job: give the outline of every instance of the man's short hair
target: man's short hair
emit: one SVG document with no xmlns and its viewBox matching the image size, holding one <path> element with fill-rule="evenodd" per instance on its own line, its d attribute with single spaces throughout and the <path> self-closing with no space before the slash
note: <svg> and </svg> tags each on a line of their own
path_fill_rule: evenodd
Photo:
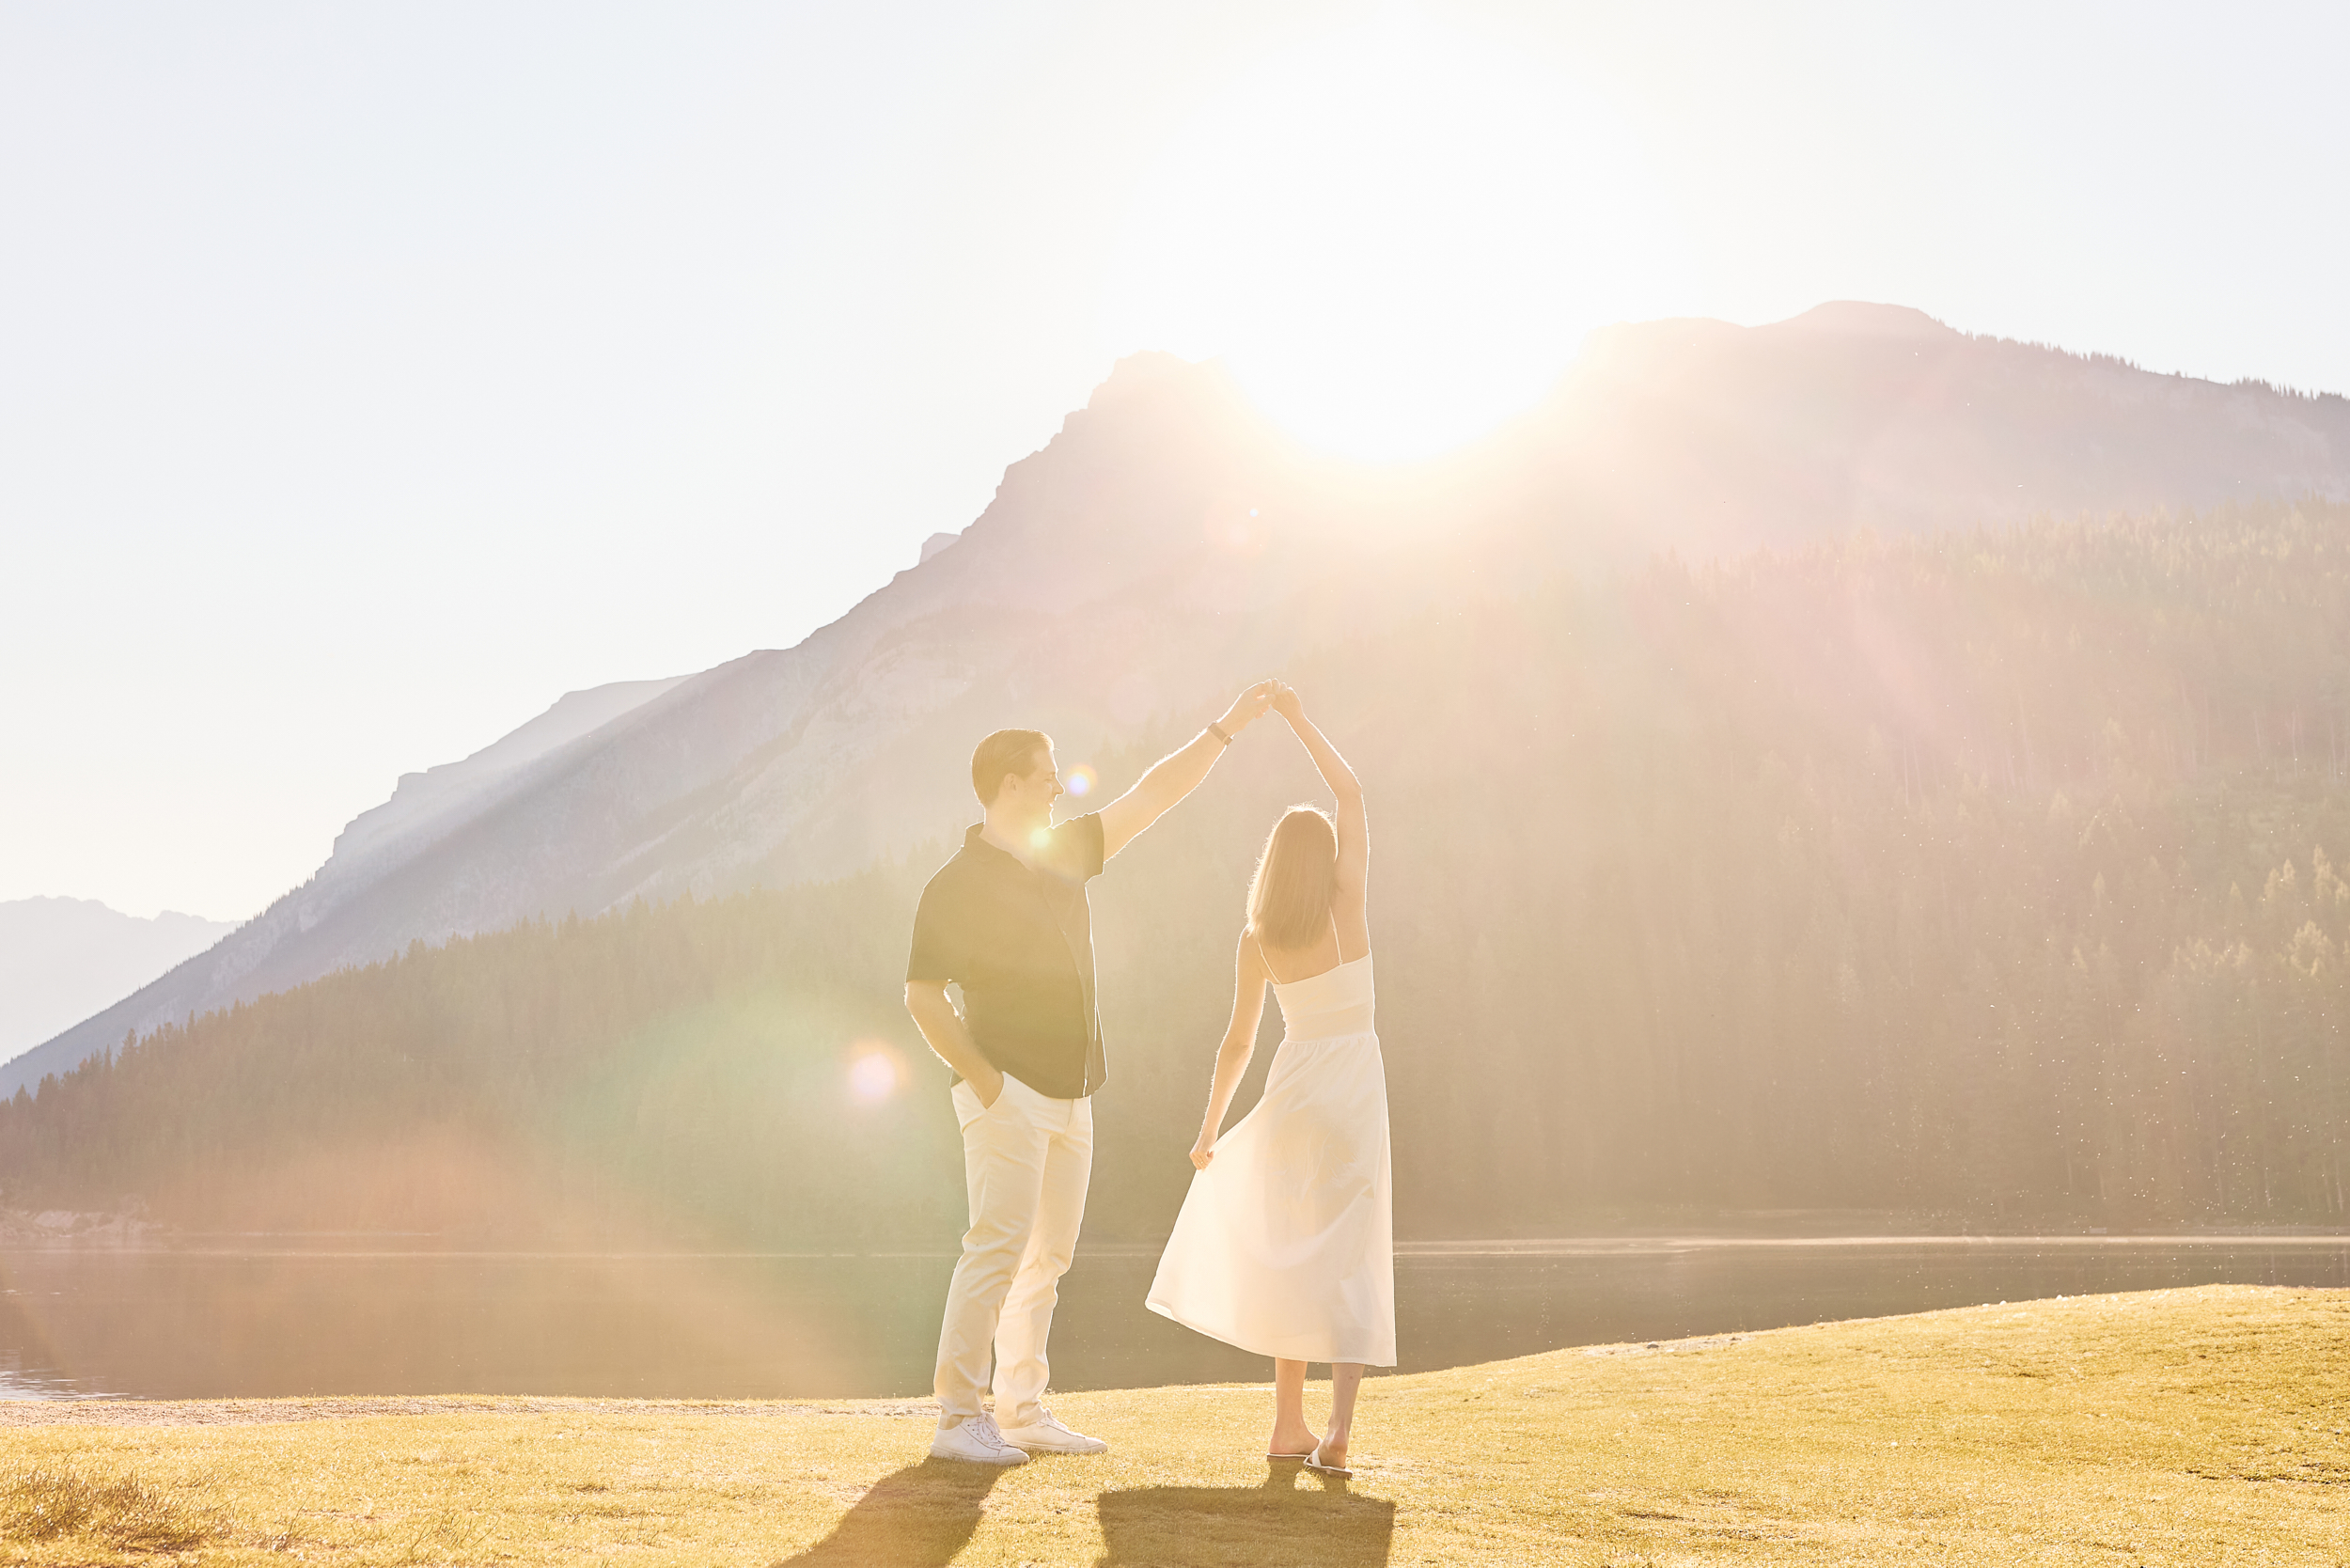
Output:
<svg viewBox="0 0 2350 1568">
<path fill-rule="evenodd" d="M 973 755 L 971 768 L 973 787 L 983 807 L 993 804 L 1006 775 L 1026 776 L 1033 768 L 1037 752 L 1051 745 L 1050 738 L 1042 732 L 1026 729 L 1006 729 L 989 734 L 979 745 Z"/>
</svg>

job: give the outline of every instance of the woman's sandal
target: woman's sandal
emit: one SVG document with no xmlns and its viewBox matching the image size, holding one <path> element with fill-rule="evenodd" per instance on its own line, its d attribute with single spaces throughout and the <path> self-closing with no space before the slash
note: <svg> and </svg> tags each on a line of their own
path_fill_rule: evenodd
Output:
<svg viewBox="0 0 2350 1568">
<path fill-rule="evenodd" d="M 1312 1452 L 1304 1459 L 1305 1467 L 1318 1473 L 1342 1479 L 1351 1479 L 1354 1474 L 1353 1469 L 1321 1463 L 1322 1445 L 1318 1443 Z"/>
<path fill-rule="evenodd" d="M 1304 1453 L 1276 1453 L 1268 1452 L 1265 1456 L 1268 1462 L 1278 1463 L 1301 1463 L 1310 1461 L 1313 1457 L 1313 1450 Z"/>
</svg>

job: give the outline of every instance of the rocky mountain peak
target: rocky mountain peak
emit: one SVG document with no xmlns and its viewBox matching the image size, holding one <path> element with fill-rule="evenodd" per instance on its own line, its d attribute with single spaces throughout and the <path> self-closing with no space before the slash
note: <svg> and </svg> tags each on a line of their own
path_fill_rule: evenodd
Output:
<svg viewBox="0 0 2350 1568">
<path fill-rule="evenodd" d="M 1965 336 L 1920 310 L 1905 306 L 1856 301 L 1835 301 L 1823 304 L 1776 325 L 1780 332 L 1892 338 L 1960 339 Z"/>
</svg>

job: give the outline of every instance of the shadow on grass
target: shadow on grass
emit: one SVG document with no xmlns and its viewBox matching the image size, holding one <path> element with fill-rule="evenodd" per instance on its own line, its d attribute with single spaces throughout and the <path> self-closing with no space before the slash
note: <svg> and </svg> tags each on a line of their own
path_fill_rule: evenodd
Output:
<svg viewBox="0 0 2350 1568">
<path fill-rule="evenodd" d="M 1100 1493 L 1095 1502 L 1108 1550 L 1096 1568 L 1207 1568 L 1211 1565 L 1314 1563 L 1319 1568 L 1378 1568 L 1389 1560 L 1394 1509 L 1391 1501 L 1354 1497 L 1342 1485 L 1312 1479 L 1302 1488 L 1297 1468 L 1277 1468 L 1262 1487 L 1253 1488 L 1158 1487 Z"/>
<path fill-rule="evenodd" d="M 881 1479 L 857 1501 L 826 1538 L 781 1563 L 777 1568 L 870 1568 L 885 1564 L 897 1568 L 942 1568 L 968 1543 L 980 1518 L 982 1500 L 1003 1472 L 994 1466 L 928 1459 Z"/>
</svg>

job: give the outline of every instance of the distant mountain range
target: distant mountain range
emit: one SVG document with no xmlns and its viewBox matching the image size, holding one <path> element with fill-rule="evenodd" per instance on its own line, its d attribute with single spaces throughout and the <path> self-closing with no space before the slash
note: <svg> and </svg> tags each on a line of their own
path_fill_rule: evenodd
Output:
<svg viewBox="0 0 2350 1568">
<path fill-rule="evenodd" d="M 149 919 L 117 912 L 98 901 L 40 897 L 0 903 L 0 1053 L 14 1054 L 48 1039 L 213 945 L 236 929 L 234 924 L 169 911 Z"/>
<path fill-rule="evenodd" d="M 1670 320 L 1596 334 L 1550 400 L 1474 448 L 1404 471 L 1351 467 L 1291 445 L 1253 412 L 1219 368 L 1148 354 L 1127 359 L 1043 449 L 1010 466 L 992 504 L 962 535 L 933 535 L 916 564 L 793 649 L 754 652 L 693 677 L 580 692 L 474 759 L 404 778 L 391 802 L 355 820 L 313 878 L 201 955 L 0 1069 L 0 1092 L 63 1070 L 138 1031 L 454 935 L 499 929 L 525 917 L 835 877 L 952 835 L 973 813 L 963 773 L 975 736 L 1013 722 L 1050 729 L 1070 760 L 1194 723 L 1245 679 L 1443 605 L 1630 564 L 1668 547 L 1695 557 L 1874 529 L 1891 534 L 2055 513 L 2199 507 L 2258 496 L 2350 496 L 2350 400 L 2149 373 L 2114 360 L 1966 335 L 1902 307 L 1838 303 L 1764 328 Z"/>
</svg>

